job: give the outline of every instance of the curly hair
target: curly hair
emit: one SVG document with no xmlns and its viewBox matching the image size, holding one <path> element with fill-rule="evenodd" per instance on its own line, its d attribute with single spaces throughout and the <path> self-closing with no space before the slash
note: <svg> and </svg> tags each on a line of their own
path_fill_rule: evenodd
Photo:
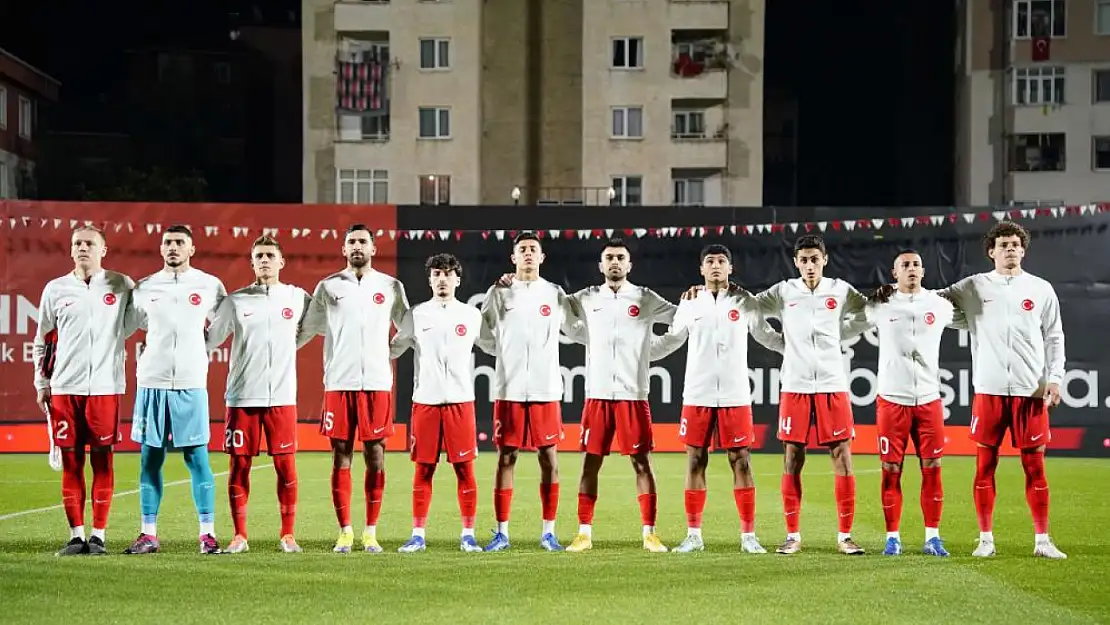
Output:
<svg viewBox="0 0 1110 625">
<path fill-rule="evenodd" d="M 426 274 L 430 277 L 433 270 L 438 270 L 447 273 L 454 272 L 456 276 L 462 277 L 462 269 L 460 261 L 454 255 L 445 253 L 430 256 L 425 263 Z"/>
<path fill-rule="evenodd" d="M 1030 236 L 1028 231 L 1021 225 L 1012 221 L 1005 220 L 999 222 L 992 227 L 984 237 L 983 241 L 984 249 L 984 253 L 989 257 L 989 252 L 994 248 L 998 238 L 1017 236 L 1020 240 L 1022 247 L 1028 249 L 1030 242 Z"/>
</svg>

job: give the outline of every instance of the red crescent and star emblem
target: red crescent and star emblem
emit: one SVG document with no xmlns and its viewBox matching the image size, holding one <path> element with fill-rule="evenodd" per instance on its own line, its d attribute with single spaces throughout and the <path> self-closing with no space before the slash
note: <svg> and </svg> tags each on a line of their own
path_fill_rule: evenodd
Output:
<svg viewBox="0 0 1110 625">
<path fill-rule="evenodd" d="M 467 334 L 467 327 L 463 324 L 458 324 L 455 328 L 455 332 L 458 336 L 462 337 Z"/>
<path fill-rule="evenodd" d="M 116 304 L 117 300 L 117 296 L 113 293 L 106 293 L 103 297 L 103 301 L 105 305 L 111 306 Z"/>
<path fill-rule="evenodd" d="M 202 300 L 201 296 L 196 293 L 191 293 L 188 298 L 189 303 L 195 306 L 199 306 L 201 304 Z"/>
<path fill-rule="evenodd" d="M 551 307 L 546 304 L 540 306 L 539 312 L 541 316 L 546 317 L 550 316 L 551 312 Z"/>
<path fill-rule="evenodd" d="M 740 317 L 740 313 L 737 309 L 733 309 L 728 311 L 728 319 L 733 322 L 738 321 Z"/>
<path fill-rule="evenodd" d="M 837 302 L 835 298 L 830 297 L 825 300 L 825 307 L 830 310 L 835 310 L 838 306 Z"/>
<path fill-rule="evenodd" d="M 293 318 L 293 310 L 287 307 L 282 310 L 281 314 L 284 319 L 289 320 Z"/>
<path fill-rule="evenodd" d="M 631 305 L 628 309 L 628 315 L 634 318 L 639 316 L 640 312 L 640 308 L 635 305 Z"/>
<path fill-rule="evenodd" d="M 935 322 L 935 315 L 931 312 L 927 312 L 924 316 L 924 320 L 927 325 L 933 325 Z"/>
<path fill-rule="evenodd" d="M 383 293 L 375 293 L 373 296 L 373 302 L 379 305 L 383 304 L 385 300 L 385 297 Z"/>
<path fill-rule="evenodd" d="M 1024 299 L 1021 305 L 1024 311 L 1032 311 L 1035 306 L 1034 302 L 1030 299 Z"/>
</svg>

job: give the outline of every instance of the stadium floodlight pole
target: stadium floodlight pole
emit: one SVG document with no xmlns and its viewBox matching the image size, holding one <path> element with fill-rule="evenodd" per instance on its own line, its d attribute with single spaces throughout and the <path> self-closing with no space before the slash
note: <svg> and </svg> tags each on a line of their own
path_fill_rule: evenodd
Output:
<svg viewBox="0 0 1110 625">
<path fill-rule="evenodd" d="M 519 186 L 514 186 L 510 194 L 515 206 L 516 205 L 519 205 L 519 201 L 521 196 L 521 190 Z"/>
</svg>

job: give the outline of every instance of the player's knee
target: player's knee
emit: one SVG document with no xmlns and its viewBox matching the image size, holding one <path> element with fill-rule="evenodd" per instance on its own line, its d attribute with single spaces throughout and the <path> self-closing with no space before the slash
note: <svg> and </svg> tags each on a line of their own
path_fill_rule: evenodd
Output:
<svg viewBox="0 0 1110 625">
<path fill-rule="evenodd" d="M 926 458 L 921 460 L 921 468 L 937 468 L 941 466 L 941 458 Z"/>
<path fill-rule="evenodd" d="M 515 448 L 503 448 L 499 450 L 498 462 L 501 467 L 510 467 L 515 466 L 519 454 L 519 450 Z"/>
<path fill-rule="evenodd" d="M 638 475 L 646 475 L 651 473 L 651 466 L 649 457 L 645 454 L 636 454 L 629 457 L 634 468 L 634 472 Z"/>
<path fill-rule="evenodd" d="M 750 451 L 746 448 L 741 449 L 733 449 L 728 452 L 729 461 L 734 470 L 742 473 L 750 472 L 751 468 L 750 457 Z"/>
<path fill-rule="evenodd" d="M 882 462 L 881 467 L 884 472 L 893 473 L 900 473 L 902 470 L 902 463 Z"/>
</svg>

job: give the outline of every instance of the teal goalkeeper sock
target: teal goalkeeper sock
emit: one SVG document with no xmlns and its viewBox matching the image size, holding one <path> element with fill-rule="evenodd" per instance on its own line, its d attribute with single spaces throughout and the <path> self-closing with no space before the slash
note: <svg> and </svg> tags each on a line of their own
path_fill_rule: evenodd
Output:
<svg viewBox="0 0 1110 625">
<path fill-rule="evenodd" d="M 158 515 L 163 493 L 163 479 L 162 470 L 166 454 L 165 449 L 144 445 L 141 450 L 140 475 L 140 505 L 143 522 L 153 523 Z"/>
<path fill-rule="evenodd" d="M 197 513 L 202 523 L 211 523 L 214 515 L 215 501 L 214 478 L 209 461 L 209 454 L 206 446 L 196 446 L 183 449 L 184 461 L 190 473 L 192 494 Z"/>
</svg>

